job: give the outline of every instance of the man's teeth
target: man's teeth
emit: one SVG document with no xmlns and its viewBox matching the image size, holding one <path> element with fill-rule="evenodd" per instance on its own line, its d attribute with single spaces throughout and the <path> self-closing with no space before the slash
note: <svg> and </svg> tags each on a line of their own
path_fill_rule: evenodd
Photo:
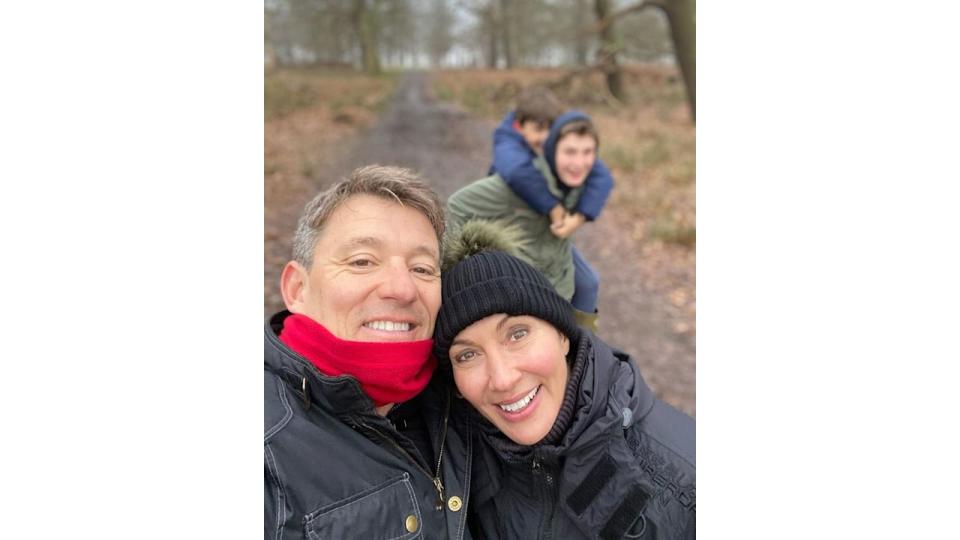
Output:
<svg viewBox="0 0 960 540">
<path fill-rule="evenodd" d="M 521 410 L 527 406 L 536 394 L 540 387 L 538 386 L 532 390 L 529 394 L 517 401 L 513 403 L 505 405 L 501 404 L 498 404 L 502 409 L 508 412 L 517 412 Z"/>
<path fill-rule="evenodd" d="M 404 322 L 378 321 L 372 321 L 364 324 L 364 326 L 375 330 L 388 331 L 396 331 L 405 332 L 410 330 L 410 323 Z"/>
</svg>

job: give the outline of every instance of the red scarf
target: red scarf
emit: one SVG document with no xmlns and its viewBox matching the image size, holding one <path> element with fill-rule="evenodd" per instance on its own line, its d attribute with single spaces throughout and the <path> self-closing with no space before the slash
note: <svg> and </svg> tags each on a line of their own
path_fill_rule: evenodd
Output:
<svg viewBox="0 0 960 540">
<path fill-rule="evenodd" d="M 358 380 L 363 390 L 373 401 L 377 407 L 391 403 L 401 403 L 414 397 L 425 388 L 437 364 L 431 353 L 433 339 L 409 342 L 363 342 L 340 340 L 317 322 L 302 314 L 292 314 L 285 319 L 279 339 L 290 348 L 305 357 L 322 373 L 329 376 L 350 375 Z"/>
</svg>

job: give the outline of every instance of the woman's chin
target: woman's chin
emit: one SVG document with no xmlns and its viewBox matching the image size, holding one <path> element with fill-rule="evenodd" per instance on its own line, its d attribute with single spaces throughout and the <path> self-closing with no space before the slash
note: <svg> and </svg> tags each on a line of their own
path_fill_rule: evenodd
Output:
<svg viewBox="0 0 960 540">
<path fill-rule="evenodd" d="M 546 436 L 553 424 L 554 417 L 549 423 L 544 419 L 542 414 L 536 414 L 544 412 L 536 407 L 539 394 L 529 408 L 520 414 L 511 414 L 498 408 L 492 412 L 492 418 L 488 416 L 489 420 L 506 436 L 517 444 L 526 445 L 532 445 L 538 443 Z"/>
</svg>

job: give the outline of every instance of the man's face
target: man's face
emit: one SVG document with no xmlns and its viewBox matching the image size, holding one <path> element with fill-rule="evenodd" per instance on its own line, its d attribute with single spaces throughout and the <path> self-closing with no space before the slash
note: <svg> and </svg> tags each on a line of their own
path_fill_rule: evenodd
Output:
<svg viewBox="0 0 960 540">
<path fill-rule="evenodd" d="M 515 127 L 521 134 L 528 145 L 538 154 L 542 154 L 543 150 L 543 145 L 549 133 L 549 124 L 542 122 L 537 122 L 528 120 L 519 124 L 515 122 Z"/>
<path fill-rule="evenodd" d="M 596 141 L 591 135 L 581 135 L 574 133 L 569 133 L 559 140 L 556 149 L 555 163 L 558 175 L 565 185 L 575 188 L 583 184 L 592 168 L 596 158 Z"/>
<path fill-rule="evenodd" d="M 316 243 L 312 268 L 308 271 L 295 262 L 288 263 L 283 284 L 285 300 L 290 311 L 307 315 L 340 339 L 367 342 L 412 341 L 431 338 L 441 299 L 438 240 L 429 220 L 417 210 L 391 201 L 368 195 L 355 195 L 343 202 L 330 216 Z M 293 285 L 287 285 L 287 271 L 292 275 Z"/>
</svg>

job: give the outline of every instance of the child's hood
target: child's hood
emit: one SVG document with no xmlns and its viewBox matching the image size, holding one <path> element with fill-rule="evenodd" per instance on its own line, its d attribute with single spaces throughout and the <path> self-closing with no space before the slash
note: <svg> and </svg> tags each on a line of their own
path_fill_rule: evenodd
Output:
<svg viewBox="0 0 960 540">
<path fill-rule="evenodd" d="M 560 131 L 564 125 L 576 120 L 583 120 L 592 121 L 586 113 L 576 110 L 571 110 L 556 118 L 551 127 L 543 148 L 544 152 L 543 155 L 547 162 L 552 173 L 559 179 L 556 168 L 555 159 L 556 146 Z"/>
</svg>

